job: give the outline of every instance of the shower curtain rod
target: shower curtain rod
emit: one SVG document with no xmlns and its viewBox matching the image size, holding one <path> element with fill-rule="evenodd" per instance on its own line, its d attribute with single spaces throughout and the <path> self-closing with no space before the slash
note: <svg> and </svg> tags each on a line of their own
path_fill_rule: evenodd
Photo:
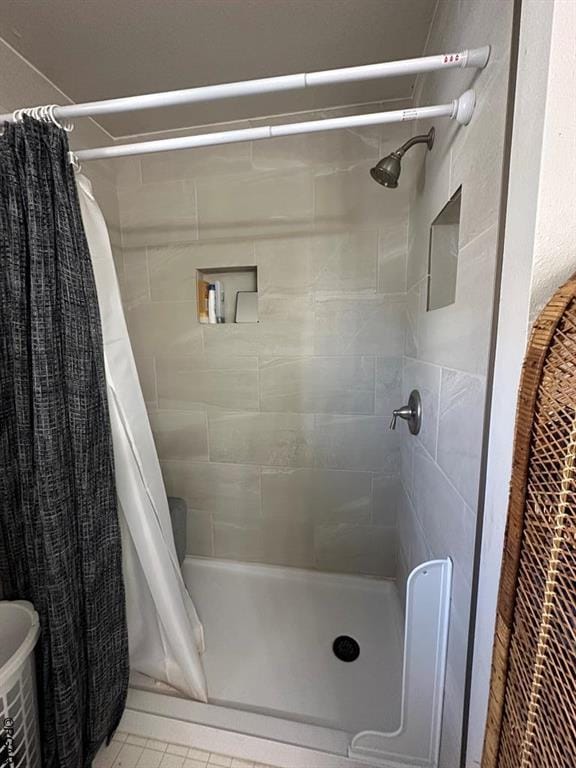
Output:
<svg viewBox="0 0 576 768">
<path fill-rule="evenodd" d="M 343 82 L 350 82 L 421 73 L 444 69 L 473 67 L 482 68 L 486 66 L 490 52 L 490 45 L 458 52 L 353 67 L 206 86 L 85 103 L 56 106 L 52 114 L 58 120 L 105 115 L 155 108 L 159 108 L 250 95 L 300 89 Z M 14 122 L 14 113 L 0 115 L 0 122 Z"/>
<path fill-rule="evenodd" d="M 447 104 L 319 120 L 220 132 L 88 149 L 70 153 L 70 159 L 72 163 L 90 160 L 108 159 L 209 146 L 258 140 L 277 137 L 399 122 L 447 117 L 467 126 L 472 116 L 475 105 L 475 92 L 469 89 L 458 98 Z"/>
</svg>

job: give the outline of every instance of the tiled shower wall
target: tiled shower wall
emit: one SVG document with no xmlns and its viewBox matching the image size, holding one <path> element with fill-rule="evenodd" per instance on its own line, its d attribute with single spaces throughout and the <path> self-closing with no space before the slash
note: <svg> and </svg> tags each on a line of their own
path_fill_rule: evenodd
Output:
<svg viewBox="0 0 576 768">
<path fill-rule="evenodd" d="M 478 101 L 472 122 L 465 128 L 441 120 L 436 123 L 436 142 L 414 185 L 410 209 L 408 276 L 408 308 L 409 326 L 403 372 L 403 399 L 415 387 L 423 396 L 423 428 L 417 439 L 403 432 L 401 470 L 403 497 L 399 518 L 399 584 L 403 583 L 409 570 L 425 559 L 450 556 L 454 569 L 440 768 L 459 766 L 467 655 L 485 401 L 493 310 L 507 94 L 512 5 L 508 0 L 441 0 L 432 27 L 428 51 L 456 50 L 490 44 L 492 49 L 488 67 L 481 72 L 454 70 L 426 76 L 417 83 L 415 103 L 442 103 L 474 86 Z M 462 189 L 456 303 L 444 308 L 426 312 L 429 228 L 432 222 L 460 185 Z M 429 125 L 418 125 L 417 131 L 428 130 Z"/>
<path fill-rule="evenodd" d="M 406 125 L 378 129 L 338 132 L 208 148 L 123 161 L 118 177 L 122 243 L 117 258 L 129 328 L 168 492 L 188 501 L 188 554 L 382 576 L 395 575 L 399 489 L 399 435 L 389 431 L 390 410 L 400 404 L 400 375 L 406 328 L 406 267 L 409 180 L 395 192 L 376 185 L 367 172 L 374 162 L 406 139 Z M 258 268 L 259 324 L 205 326 L 196 320 L 196 271 L 200 268 L 254 265 Z"/>
</svg>

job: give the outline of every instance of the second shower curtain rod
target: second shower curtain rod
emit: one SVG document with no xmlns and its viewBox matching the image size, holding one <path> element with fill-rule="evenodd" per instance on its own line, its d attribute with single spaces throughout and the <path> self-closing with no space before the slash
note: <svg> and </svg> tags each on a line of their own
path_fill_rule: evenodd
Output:
<svg viewBox="0 0 576 768">
<path fill-rule="evenodd" d="M 53 115 L 57 120 L 96 116 L 210 101 L 243 96 L 302 89 L 344 82 L 351 82 L 407 75 L 454 68 L 485 68 L 490 54 L 490 45 L 478 48 L 417 58 L 315 72 L 297 74 L 213 85 L 98 101 L 81 104 L 73 104 L 55 107 Z M 0 115 L 0 122 L 14 122 L 14 113 Z"/>
<path fill-rule="evenodd" d="M 0 122 L 14 122 L 27 112 L 35 117 L 56 122 L 73 118 L 94 116 L 209 101 L 240 96 L 299 89 L 330 84 L 414 74 L 454 68 L 485 68 L 490 52 L 490 45 L 478 48 L 412 59 L 323 71 L 201 87 L 79 104 L 17 110 L 13 113 L 0 115 Z M 121 157 L 220 144 L 242 142 L 282 136 L 432 118 L 447 117 L 465 125 L 471 120 L 475 103 L 474 91 L 468 90 L 457 99 L 446 104 L 312 121 L 221 132 L 89 149 L 71 153 L 71 162 Z"/>
<path fill-rule="evenodd" d="M 93 160 L 108 159 L 232 143 L 237 143 L 284 136 L 409 121 L 447 117 L 455 120 L 462 125 L 467 125 L 472 117 L 475 105 L 475 94 L 473 90 L 468 90 L 457 99 L 447 104 L 327 119 L 220 132 L 102 147 L 77 151 L 71 154 L 71 163 Z"/>
</svg>

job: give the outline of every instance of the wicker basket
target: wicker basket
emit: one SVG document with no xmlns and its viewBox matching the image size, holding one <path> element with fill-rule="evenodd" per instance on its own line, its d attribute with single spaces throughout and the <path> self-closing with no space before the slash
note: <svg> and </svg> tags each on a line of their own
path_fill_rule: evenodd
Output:
<svg viewBox="0 0 576 768">
<path fill-rule="evenodd" d="M 514 460 L 493 656 L 491 688 L 482 768 L 576 768 L 576 279 L 572 279 L 558 291 L 540 315 L 534 327 L 524 364 L 517 414 Z"/>
<path fill-rule="evenodd" d="M 8 602 L 3 600 L 0 604 L 0 768 L 40 768 L 40 750 L 35 675 L 34 650 L 40 632 L 38 616 L 30 603 L 23 601 Z"/>
</svg>

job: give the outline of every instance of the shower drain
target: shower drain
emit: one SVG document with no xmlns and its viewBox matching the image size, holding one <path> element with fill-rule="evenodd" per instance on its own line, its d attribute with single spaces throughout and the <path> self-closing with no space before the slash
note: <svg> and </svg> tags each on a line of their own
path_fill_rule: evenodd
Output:
<svg viewBox="0 0 576 768">
<path fill-rule="evenodd" d="M 360 647 L 357 641 L 349 636 L 343 635 L 337 637 L 334 641 L 332 646 L 335 656 L 340 660 L 344 662 L 353 662 L 360 656 Z"/>
</svg>

